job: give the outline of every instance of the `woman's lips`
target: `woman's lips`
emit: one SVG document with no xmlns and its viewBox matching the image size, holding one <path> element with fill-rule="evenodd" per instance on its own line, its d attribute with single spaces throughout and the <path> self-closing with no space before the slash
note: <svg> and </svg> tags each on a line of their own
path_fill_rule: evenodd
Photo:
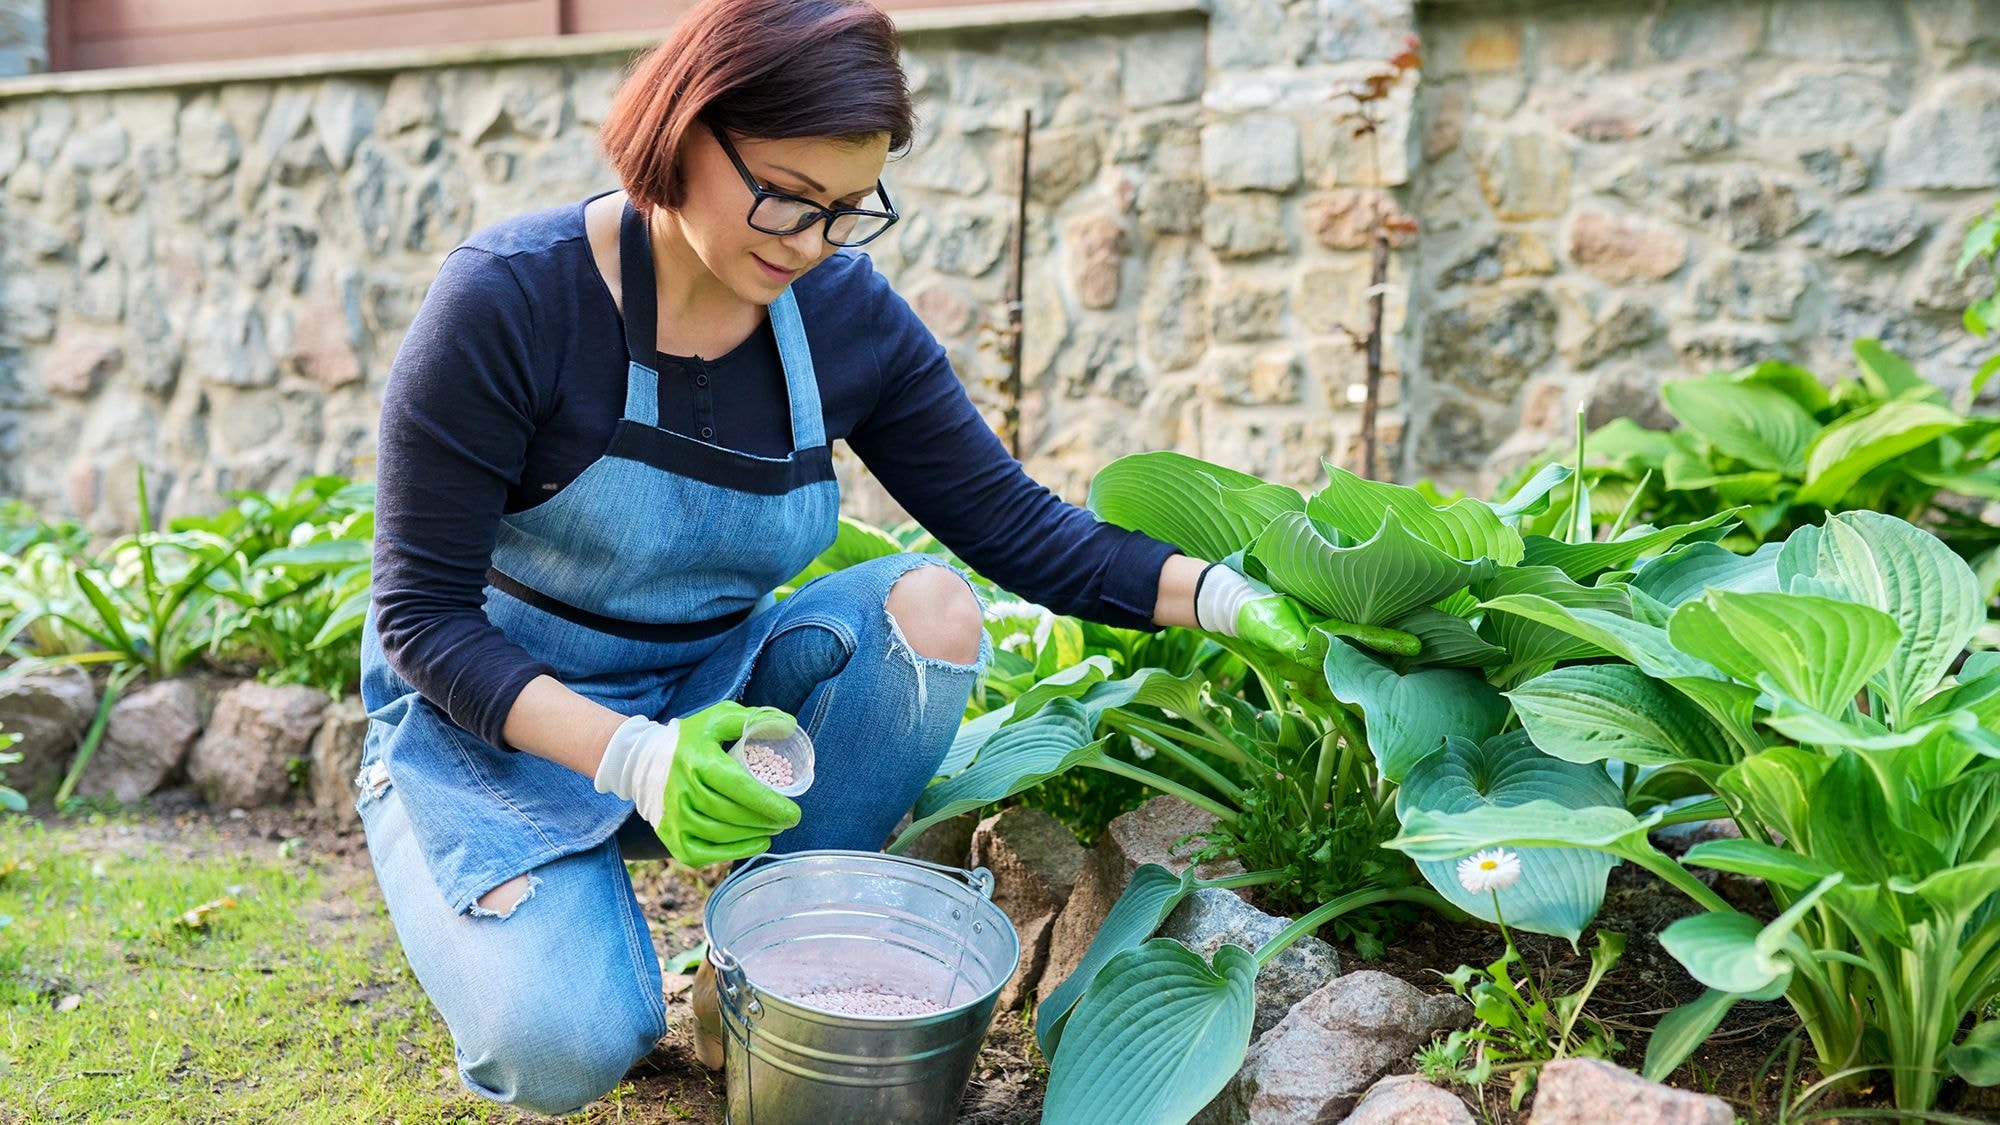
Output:
<svg viewBox="0 0 2000 1125">
<path fill-rule="evenodd" d="M 754 257 L 770 279 L 776 282 L 787 282 L 797 275 L 798 270 L 785 270 L 773 265 L 753 253 Z"/>
</svg>

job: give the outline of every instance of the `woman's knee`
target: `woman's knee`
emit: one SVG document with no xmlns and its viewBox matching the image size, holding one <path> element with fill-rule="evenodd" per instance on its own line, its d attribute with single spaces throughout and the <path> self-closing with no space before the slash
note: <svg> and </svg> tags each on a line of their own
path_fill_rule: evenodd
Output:
<svg viewBox="0 0 2000 1125">
<path fill-rule="evenodd" d="M 613 1090 L 635 1063 L 649 1053 L 664 1031 L 655 1014 L 614 1004 L 595 1005 L 572 994 L 546 997 L 548 1002 L 525 1003 L 508 997 L 505 983 L 497 984 L 481 1033 L 454 1036 L 461 1078 L 471 1091 L 491 1100 L 550 1116 L 571 1113 Z"/>
<path fill-rule="evenodd" d="M 919 656 L 968 666 L 979 659 L 984 622 L 978 600 L 964 578 L 944 565 L 919 565 L 905 572 L 891 586 L 885 607 L 911 649 Z"/>
</svg>

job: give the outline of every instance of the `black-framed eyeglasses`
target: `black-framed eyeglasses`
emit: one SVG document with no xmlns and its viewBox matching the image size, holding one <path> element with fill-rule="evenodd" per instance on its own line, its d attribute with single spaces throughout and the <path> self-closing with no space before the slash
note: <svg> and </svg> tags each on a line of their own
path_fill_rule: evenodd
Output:
<svg viewBox="0 0 2000 1125">
<path fill-rule="evenodd" d="M 888 230 L 900 218 L 879 179 L 873 192 L 881 198 L 884 210 L 853 208 L 827 208 L 809 200 L 767 189 L 756 180 L 720 127 L 709 125 L 710 129 L 754 196 L 747 220 L 752 228 L 763 233 L 780 236 L 795 234 L 824 222 L 826 241 L 834 246 L 849 247 L 865 244 Z"/>
</svg>

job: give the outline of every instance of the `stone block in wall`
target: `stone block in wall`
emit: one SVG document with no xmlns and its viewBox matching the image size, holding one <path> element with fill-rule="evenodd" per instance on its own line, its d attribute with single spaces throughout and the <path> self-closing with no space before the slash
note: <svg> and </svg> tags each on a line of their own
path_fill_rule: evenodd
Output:
<svg viewBox="0 0 2000 1125">
<path fill-rule="evenodd" d="M 1127 37 L 1121 45 L 1120 91 L 1126 108 L 1140 109 L 1191 101 L 1199 98 L 1207 77 L 1207 44 L 1201 32 L 1189 30 L 1137 31 Z"/>
<path fill-rule="evenodd" d="M 1930 220 L 1922 208 L 1908 201 L 1892 198 L 1859 200 L 1835 210 L 1822 231 L 1812 232 L 1811 240 L 1832 257 L 1843 257 L 1864 254 L 1890 258 L 1923 238 L 1931 228 Z"/>
<path fill-rule="evenodd" d="M 1417 444 L 1417 455 L 1421 468 L 1430 471 L 1456 472 L 1476 469 L 1483 463 L 1493 444 L 1482 410 L 1468 401 L 1456 397 L 1439 400 L 1425 419 Z"/>
<path fill-rule="evenodd" d="M 1206 386 L 1210 394 L 1219 401 L 1233 405 L 1273 405 L 1297 403 L 1300 399 L 1301 371 L 1296 351 L 1288 347 L 1259 352 L 1233 351 L 1210 355 L 1206 361 L 1207 373 Z"/>
<path fill-rule="evenodd" d="M 1071 288 L 1080 304 L 1087 309 L 1109 309 L 1117 304 L 1127 242 L 1123 225 L 1111 214 L 1098 213 L 1073 219 L 1066 227 L 1063 250 Z"/>
<path fill-rule="evenodd" d="M 1692 62 L 1721 62 L 1745 58 L 1755 53 L 1763 43 L 1765 18 L 1763 4 L 1741 4 L 1734 0 L 1671 0 L 1654 16 L 1645 39 L 1650 52 L 1661 59 Z"/>
<path fill-rule="evenodd" d="M 1294 316 L 1301 327 L 1312 333 L 1329 334 L 1350 330 L 1358 333 L 1365 330 L 1365 303 L 1371 268 L 1366 256 L 1350 255 L 1353 260 L 1331 265 L 1317 265 L 1307 268 L 1299 275 L 1293 305 Z"/>
<path fill-rule="evenodd" d="M 1306 200 L 1303 209 L 1303 220 L 1307 230 L 1321 247 L 1334 250 L 1366 249 L 1370 244 L 1377 220 L 1376 209 L 1380 207 L 1380 219 L 1392 247 L 1404 246 L 1412 239 L 1409 230 L 1415 221 L 1397 203 L 1393 197 L 1382 191 L 1351 188 L 1338 188 L 1314 194 Z"/>
<path fill-rule="evenodd" d="M 1899 120 L 1891 132 L 1883 163 L 1886 184 L 1894 187 L 1932 189 L 1987 189 L 2000 185 L 2000 75 L 1967 73 L 1939 81 L 1924 99 Z"/>
<path fill-rule="evenodd" d="M 1829 144 L 1801 153 L 1798 158 L 1799 165 L 1814 181 L 1839 194 L 1853 194 L 1867 187 L 1872 174 L 1873 156 L 1850 141 L 1835 141 Z"/>
<path fill-rule="evenodd" d="M 1678 270 L 1687 257 L 1688 236 L 1677 228 L 1640 217 L 1620 215 L 1594 208 L 1578 211 L 1571 220 L 1567 237 L 1567 254 L 1572 263 L 1602 280 L 1615 283 L 1664 278 Z"/>
<path fill-rule="evenodd" d="M 1235 120 L 1214 122 L 1201 131 L 1202 167 L 1211 190 L 1287 192 L 1298 183 L 1301 174 L 1299 129 L 1290 119 L 1275 115 L 1257 115 Z"/>
<path fill-rule="evenodd" d="M 1644 299 L 1621 297 L 1594 322 L 1575 350 L 1572 361 L 1579 370 L 1588 370 L 1611 357 L 1651 342 L 1660 337 L 1664 327 L 1652 302 Z"/>
<path fill-rule="evenodd" d="M 1891 60 L 1914 56 L 1917 42 L 1902 6 L 1875 0 L 1774 0 L 1771 6 L 1767 45 L 1772 54 L 1810 60 Z"/>
<path fill-rule="evenodd" d="M 968 278 L 983 277 L 998 264 L 1011 238 L 1010 222 L 999 215 L 967 212 L 959 212 L 945 217 L 931 244 L 931 262 L 940 272 Z"/>
<path fill-rule="evenodd" d="M 1587 404 L 1586 425 L 1593 430 L 1619 418 L 1628 419 L 1644 428 L 1661 430 L 1674 429 L 1678 424 L 1667 408 L 1659 393 L 1659 377 L 1655 365 L 1641 362 L 1630 366 L 1616 365 L 1592 376 Z"/>
<path fill-rule="evenodd" d="M 1792 255 L 1772 256 L 1730 255 L 1707 261 L 1694 275 L 1691 292 L 1692 314 L 1703 319 L 1786 321 L 1793 318 L 1812 283 L 1813 272 L 1804 260 Z"/>
<path fill-rule="evenodd" d="M 1494 402 L 1511 402 L 1527 378 L 1553 358 L 1557 319 L 1557 307 L 1545 291 L 1537 287 L 1483 296 L 1458 305 L 1433 311 L 1423 325 L 1422 359 L 1424 372 L 1433 380 L 1445 380 Z"/>
<path fill-rule="evenodd" d="M 1738 249 L 1752 249 L 1764 246 L 1797 228 L 1821 210 L 1819 205 L 1790 180 L 1751 167 L 1686 169 L 1664 176 L 1659 183 L 1659 199 L 1689 226 L 1723 237 Z"/>
<path fill-rule="evenodd" d="M 1569 147 L 1557 133 L 1538 130 L 1519 130 L 1494 136 L 1483 146 L 1478 163 L 1482 191 L 1498 218 L 1509 221 L 1549 218 L 1561 214 L 1568 206 L 1572 157 Z"/>
<path fill-rule="evenodd" d="M 124 353 L 117 337 L 103 334 L 70 331 L 49 352 L 43 366 L 43 385 L 52 393 L 73 398 L 86 398 L 97 393 L 107 377 L 123 365 Z"/>
<path fill-rule="evenodd" d="M 1790 72 L 1775 78 L 1749 94 L 1740 116 L 1743 129 L 1749 136 L 1772 139 L 1820 139 L 1865 134 L 1888 124 L 1906 105 L 1908 84 L 1874 68 L 1844 68 L 1835 70 Z"/>
<path fill-rule="evenodd" d="M 1139 186 L 1136 199 L 1139 225 L 1146 231 L 1156 234 L 1199 234 L 1205 200 L 1205 191 L 1200 181 L 1157 176 L 1148 176 Z"/>
<path fill-rule="evenodd" d="M 1227 259 L 1246 258 L 1272 253 L 1290 253 L 1294 243 L 1285 226 L 1282 204 L 1277 197 L 1260 192 L 1211 196 L 1203 213 L 1202 225 L 1204 241 L 1219 257 Z"/>
<path fill-rule="evenodd" d="M 1679 328 L 1673 334 L 1673 342 L 1686 365 L 1697 371 L 1728 371 L 1766 360 L 1795 360 L 1798 350 L 1787 336 L 1773 328 L 1744 325 L 1704 325 Z"/>
<path fill-rule="evenodd" d="M 1468 247 L 1450 259 L 1438 276 L 1436 283 L 1441 289 L 1464 285 L 1487 285 L 1507 278 L 1552 275 L 1556 269 L 1554 255 L 1544 239 L 1533 231 L 1500 231 Z"/>
<path fill-rule="evenodd" d="M 1242 343 L 1276 338 L 1283 332 L 1287 299 L 1286 288 L 1280 283 L 1239 276 L 1226 276 L 1215 286 L 1211 299 L 1212 335 L 1219 341 Z"/>
<path fill-rule="evenodd" d="M 1141 299 L 1140 337 L 1147 357 L 1161 370 L 1173 370 L 1190 366 L 1199 359 L 1207 347 L 1207 281 L 1204 267 L 1191 245 L 1163 245 L 1148 266 L 1146 288 Z"/>
</svg>

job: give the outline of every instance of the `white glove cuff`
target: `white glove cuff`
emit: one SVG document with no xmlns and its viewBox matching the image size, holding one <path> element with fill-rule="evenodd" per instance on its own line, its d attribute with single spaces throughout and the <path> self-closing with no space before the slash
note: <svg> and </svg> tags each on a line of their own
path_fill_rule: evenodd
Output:
<svg viewBox="0 0 2000 1125">
<path fill-rule="evenodd" d="M 1259 594 L 1244 577 L 1232 568 L 1219 563 L 1211 563 L 1202 573 L 1198 580 L 1195 595 L 1195 615 L 1198 626 L 1203 630 L 1230 637 L 1237 636 L 1236 623 L 1241 610 Z"/>
<path fill-rule="evenodd" d="M 608 743 L 594 779 L 595 791 L 609 793 L 634 802 L 637 810 L 648 823 L 657 825 L 663 809 L 665 787 L 678 739 L 678 720 L 671 720 L 663 726 L 644 716 L 631 716 L 619 726 Z"/>
</svg>

